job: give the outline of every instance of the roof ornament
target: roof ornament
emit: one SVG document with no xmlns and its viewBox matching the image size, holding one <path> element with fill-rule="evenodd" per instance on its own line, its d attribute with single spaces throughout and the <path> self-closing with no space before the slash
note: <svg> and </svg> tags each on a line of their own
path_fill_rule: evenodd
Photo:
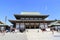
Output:
<svg viewBox="0 0 60 40">
<path fill-rule="evenodd" d="M 54 20 L 57 21 L 57 19 Z"/>
</svg>

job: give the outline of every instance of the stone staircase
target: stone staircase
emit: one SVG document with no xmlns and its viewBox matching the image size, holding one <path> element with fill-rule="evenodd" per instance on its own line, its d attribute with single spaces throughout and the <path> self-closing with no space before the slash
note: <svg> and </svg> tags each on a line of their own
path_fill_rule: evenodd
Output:
<svg viewBox="0 0 60 40">
<path fill-rule="evenodd" d="M 54 32 L 54 40 L 60 40 L 60 32 Z"/>
<path fill-rule="evenodd" d="M 17 33 L 11 33 L 9 32 L 9 33 L 0 33 L 0 40 L 57 40 L 58 38 L 57 37 L 54 37 L 54 35 L 58 35 L 59 34 L 60 35 L 60 33 L 55 32 L 55 34 L 52 34 L 52 32 L 51 31 L 47 32 L 47 31 L 43 32 L 40 29 L 26 29 L 26 31 L 22 33 L 18 32 Z M 60 37 L 59 38 L 60 38 Z"/>
<path fill-rule="evenodd" d="M 7 33 L 4 35 L 5 34 L 0 35 L 0 40 L 28 40 L 27 37 L 28 36 L 24 33 Z"/>
<path fill-rule="evenodd" d="M 42 32 L 41 30 L 37 29 L 29 29 L 28 32 L 26 32 L 28 39 L 29 40 L 53 40 L 53 37 L 52 32 Z"/>
</svg>

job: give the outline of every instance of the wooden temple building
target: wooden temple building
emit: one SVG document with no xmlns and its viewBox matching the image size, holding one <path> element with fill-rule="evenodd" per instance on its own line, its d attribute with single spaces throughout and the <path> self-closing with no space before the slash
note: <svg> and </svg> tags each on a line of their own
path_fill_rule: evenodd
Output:
<svg viewBox="0 0 60 40">
<path fill-rule="evenodd" d="M 16 18 L 16 20 L 9 20 L 13 24 L 13 28 L 15 28 L 15 29 L 19 29 L 19 31 L 23 32 L 23 31 L 25 31 L 26 29 L 42 29 L 42 30 L 45 30 L 46 28 L 54 29 L 57 28 L 57 26 L 60 26 L 60 23 L 59 22 L 57 24 L 55 23 L 54 22 L 58 21 L 58 20 L 45 20 L 49 15 L 43 15 L 38 12 L 21 12 L 20 14 L 14 14 L 14 16 Z M 53 24 L 52 23 L 53 23 Z M 56 26 L 56 27 L 55 27 Z"/>
<path fill-rule="evenodd" d="M 10 30 L 10 26 L 9 26 L 6 24 L 0 21 L 0 32 L 3 31 L 9 30 L 8 31 Z"/>
</svg>

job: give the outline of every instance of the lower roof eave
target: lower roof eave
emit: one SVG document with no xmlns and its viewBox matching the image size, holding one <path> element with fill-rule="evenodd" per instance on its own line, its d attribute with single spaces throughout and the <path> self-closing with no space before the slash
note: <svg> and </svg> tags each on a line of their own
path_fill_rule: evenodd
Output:
<svg viewBox="0 0 60 40">
<path fill-rule="evenodd" d="M 54 20 L 9 20 L 12 24 L 17 23 L 25 23 L 23 22 L 27 23 L 27 22 L 31 23 L 35 22 L 33 23 L 38 22 L 36 23 L 42 22 L 46 22 L 51 23 L 49 22 L 54 22 Z"/>
</svg>

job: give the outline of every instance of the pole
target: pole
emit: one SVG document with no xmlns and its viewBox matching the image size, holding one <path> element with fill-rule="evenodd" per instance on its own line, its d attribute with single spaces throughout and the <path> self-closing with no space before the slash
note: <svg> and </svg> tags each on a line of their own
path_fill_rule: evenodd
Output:
<svg viewBox="0 0 60 40">
<path fill-rule="evenodd" d="M 5 16 L 5 25 L 7 21 L 7 16 Z"/>
</svg>

